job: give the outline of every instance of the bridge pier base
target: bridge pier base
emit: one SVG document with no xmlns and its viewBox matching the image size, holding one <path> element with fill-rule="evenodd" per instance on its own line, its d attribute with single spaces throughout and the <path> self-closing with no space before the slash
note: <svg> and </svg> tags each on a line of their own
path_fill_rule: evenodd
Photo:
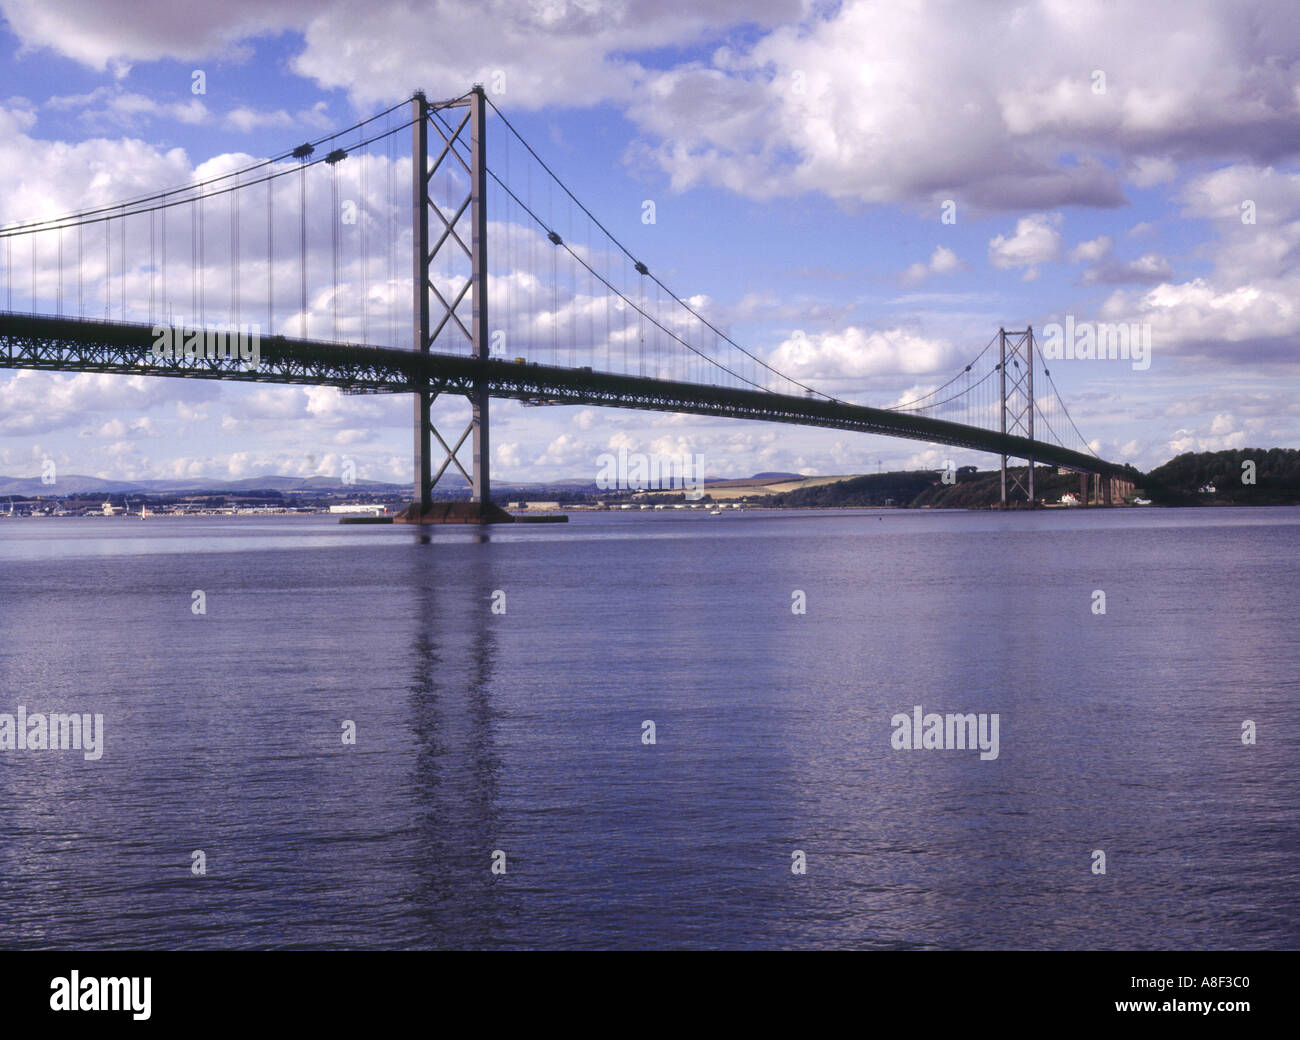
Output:
<svg viewBox="0 0 1300 1040">
<path fill-rule="evenodd" d="M 471 404 L 471 419 L 458 438 L 450 445 L 430 419 L 431 407 L 438 394 L 430 392 L 417 393 L 415 399 L 415 468 L 414 501 L 396 520 L 400 523 L 434 524 L 453 523 L 506 523 L 514 521 L 514 517 L 491 502 L 488 463 L 488 415 L 486 390 L 476 390 L 466 396 Z M 433 501 L 433 488 L 450 467 L 455 468 L 471 488 L 470 501 Z M 467 473 L 457 455 L 465 441 L 472 438 L 473 447 L 472 470 Z M 432 470 L 432 444 L 435 440 L 444 454 L 438 469 Z"/>
</svg>

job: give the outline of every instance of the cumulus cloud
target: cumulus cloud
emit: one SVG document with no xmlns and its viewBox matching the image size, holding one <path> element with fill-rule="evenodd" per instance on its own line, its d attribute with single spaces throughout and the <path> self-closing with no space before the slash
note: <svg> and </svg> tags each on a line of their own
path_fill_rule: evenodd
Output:
<svg viewBox="0 0 1300 1040">
<path fill-rule="evenodd" d="M 327 111 L 327 103 L 321 100 L 310 108 L 291 114 L 283 108 L 272 110 L 261 110 L 246 106 L 239 106 L 226 113 L 221 124 L 227 129 L 239 132 L 250 132 L 256 130 L 306 126 L 324 130 L 330 128 L 330 120 Z"/>
<path fill-rule="evenodd" d="M 125 0 L 73 0 L 55 5 L 36 0 L 2 0 L 0 7 L 11 30 L 30 48 L 47 48 L 98 70 L 129 67 L 132 63 L 170 58 L 187 60 L 208 57 L 237 58 L 248 53 L 239 44 L 247 39 L 300 24 L 316 5 L 308 0 L 278 0 L 274 4 L 232 0 L 217 4 L 188 0 L 151 6 L 145 18 L 136 4 Z"/>
<path fill-rule="evenodd" d="M 933 275 L 944 275 L 965 269 L 966 265 L 960 259 L 954 251 L 939 244 L 934 251 L 928 261 L 913 263 L 903 273 L 902 280 L 905 285 L 916 285 Z"/>
<path fill-rule="evenodd" d="M 1146 253 L 1131 261 L 1119 261 L 1112 257 L 1105 258 L 1103 262 L 1086 270 L 1082 277 L 1083 284 L 1158 284 L 1169 280 L 1172 276 L 1172 268 L 1167 258 L 1157 253 Z"/>
<path fill-rule="evenodd" d="M 179 394 L 190 394 L 189 388 L 178 390 L 174 382 L 143 377 L 85 373 L 57 374 L 18 369 L 0 382 L 0 433 L 16 436 L 36 435 L 74 424 L 80 425 L 89 416 L 101 413 L 139 412 L 171 402 Z M 105 436 L 122 436 L 126 432 L 123 425 L 121 433 L 105 432 Z"/>
<path fill-rule="evenodd" d="M 1009 236 L 1000 234 L 989 242 L 988 253 L 990 264 L 1000 269 L 1024 268 L 1024 280 L 1037 278 L 1039 265 L 1058 259 L 1061 253 L 1062 237 L 1059 230 L 1062 220 L 1060 213 L 1036 213 L 1022 218 L 1017 222 L 1015 232 Z"/>
<path fill-rule="evenodd" d="M 1087 261 L 1096 261 L 1109 254 L 1113 247 L 1114 239 L 1107 235 L 1102 235 L 1095 239 L 1081 243 L 1071 250 L 1069 258 L 1072 262 Z"/>
<path fill-rule="evenodd" d="M 61 95 L 49 99 L 45 104 L 50 109 L 76 111 L 83 120 L 89 123 L 107 123 L 125 127 L 132 127 L 149 119 L 164 118 L 190 125 L 199 125 L 209 121 L 210 113 L 204 102 L 199 97 L 190 97 L 182 101 L 175 100 L 161 101 L 139 93 L 127 91 L 117 85 L 100 87 L 81 95 Z"/>
<path fill-rule="evenodd" d="M 1143 187 L 1168 177 L 1170 158 L 1250 154 L 1264 158 L 1293 153 L 1300 114 L 1288 69 L 1299 46 L 1294 11 L 1282 5 L 1211 3 L 1198 7 L 1195 22 L 1177 4 L 1031 3 L 995 9 L 922 2 L 884 7 L 852 0 L 832 8 L 811 7 L 805 20 L 764 34 L 749 48 L 722 48 L 708 61 L 661 71 L 630 110 L 640 124 L 662 140 L 651 153 L 680 187 L 705 180 L 759 196 L 812 189 L 849 201 L 933 201 L 952 196 L 986 209 L 1042 209 L 1070 204 L 1111 207 L 1125 202 L 1118 175 L 1099 158 L 1117 152 L 1133 157 L 1128 179 Z M 1093 70 L 1106 72 L 1104 93 L 1097 90 Z M 1170 25 L 1178 26 L 1177 46 L 1170 46 Z"/>
<path fill-rule="evenodd" d="M 1192 11 L 1175 0 L 1129 5 L 1087 0 L 1067 5 L 1044 0 L 1004 7 L 955 7 L 937 0 L 886 6 L 855 0 L 829 6 L 788 0 L 721 0 L 705 5 L 649 0 L 539 4 L 446 2 L 424 15 L 402 0 L 229 0 L 223 4 L 177 0 L 141 19 L 127 2 L 0 0 L 7 22 L 28 49 L 49 48 L 99 70 L 161 59 L 241 58 L 258 38 L 290 29 L 302 37 L 291 68 L 324 88 L 343 88 L 360 108 L 394 100 L 419 85 L 435 96 L 457 95 L 475 80 L 491 85 L 509 107 L 585 106 L 609 100 L 624 107 L 646 137 L 642 156 L 658 164 L 679 188 L 707 180 L 759 198 L 817 190 L 846 203 L 956 199 L 985 210 L 1043 210 L 1071 204 L 1113 208 L 1125 202 L 1120 173 L 1105 161 L 1117 153 L 1125 160 L 1122 177 L 1140 188 L 1167 182 L 1180 158 L 1225 157 L 1271 162 L 1295 152 L 1300 133 L 1300 103 L 1290 73 L 1300 49 L 1297 9 L 1265 0 L 1209 0 Z M 667 58 L 721 38 L 742 25 L 747 31 L 702 57 Z"/>
<path fill-rule="evenodd" d="M 1164 283 L 1143 294 L 1119 293 L 1106 300 L 1102 314 L 1112 320 L 1152 324 L 1153 352 L 1171 350 L 1225 361 L 1240 355 L 1257 362 L 1279 361 L 1296 363 L 1296 337 L 1300 330 L 1300 320 L 1294 292 L 1256 286 L 1218 287 L 1203 279 L 1177 284 Z"/>
<path fill-rule="evenodd" d="M 98 429 L 82 430 L 81 437 L 121 441 L 127 438 L 159 437 L 161 433 L 153 420 L 148 415 L 127 420 L 116 418 L 102 424 Z"/>
<path fill-rule="evenodd" d="M 1216 236 L 1212 251 L 1213 271 L 1185 282 L 1174 282 L 1158 264 L 1150 269 L 1150 280 L 1158 283 L 1145 292 L 1119 289 L 1104 302 L 1103 315 L 1115 320 L 1150 323 L 1154 350 L 1223 362 L 1244 361 L 1295 365 L 1300 358 L 1296 346 L 1300 339 L 1300 181 L 1300 175 L 1247 164 L 1236 164 L 1191 179 L 1181 192 L 1184 218 L 1208 221 Z M 1255 223 L 1248 222 L 1242 203 L 1251 203 Z"/>
<path fill-rule="evenodd" d="M 1139 188 L 1148 188 L 1172 181 L 1177 178 L 1178 166 L 1172 159 L 1165 157 L 1156 157 L 1138 156 L 1130 162 L 1127 177 L 1129 181 Z"/>
<path fill-rule="evenodd" d="M 231 0 L 217 5 L 198 0 L 176 0 L 142 18 L 129 0 L 73 0 L 56 6 L 37 0 L 4 0 L 0 3 L 11 28 L 29 48 L 49 48 L 97 69 L 163 59 L 246 58 L 250 41 L 289 29 L 302 34 L 303 46 L 292 62 L 295 70 L 323 87 L 346 89 L 359 106 L 395 100 L 419 86 L 438 98 L 460 95 L 471 82 L 494 83 L 512 105 L 530 107 L 558 103 L 583 106 L 632 93 L 642 70 L 629 53 L 698 44 L 710 34 L 741 24 L 768 27 L 798 19 L 802 5 L 796 0 L 716 0 L 708 5 L 641 0 L 615 4 L 588 2 L 522 4 L 507 0 L 444 3 L 422 10 L 400 0 Z"/>
<path fill-rule="evenodd" d="M 798 335 L 779 343 L 768 360 L 777 369 L 797 379 L 839 382 L 902 374 L 920 374 L 940 371 L 956 363 L 956 352 L 948 341 L 930 339 L 902 329 L 869 330 L 854 326 L 840 330 L 811 335 Z"/>
<path fill-rule="evenodd" d="M 1172 268 L 1167 258 L 1157 253 L 1147 253 L 1131 261 L 1121 261 L 1113 255 L 1115 240 L 1106 234 L 1095 239 L 1083 242 L 1070 251 L 1069 258 L 1072 262 L 1089 262 L 1093 265 L 1085 270 L 1081 280 L 1084 285 L 1095 284 L 1156 284 L 1169 280 L 1172 275 Z"/>
</svg>

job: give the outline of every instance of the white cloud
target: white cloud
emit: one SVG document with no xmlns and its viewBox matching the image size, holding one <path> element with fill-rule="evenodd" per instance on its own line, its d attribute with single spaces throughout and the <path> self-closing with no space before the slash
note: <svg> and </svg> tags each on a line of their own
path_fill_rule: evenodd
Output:
<svg viewBox="0 0 1300 1040">
<path fill-rule="evenodd" d="M 1117 151 L 1134 157 L 1131 176 L 1146 185 L 1166 177 L 1172 156 L 1279 154 L 1295 150 L 1276 136 L 1284 126 L 1293 143 L 1300 113 L 1287 71 L 1300 44 L 1280 5 L 1219 2 L 1200 6 L 1193 21 L 1178 4 L 1030 3 L 995 8 L 922 2 L 887 6 L 851 1 L 815 9 L 799 24 L 777 28 L 747 49 L 721 48 L 711 61 L 652 74 L 649 88 L 630 109 L 637 122 L 661 141 L 651 153 L 679 188 L 705 180 L 760 197 L 817 189 L 845 201 L 960 199 L 982 209 L 1042 209 L 1068 204 L 1110 207 L 1125 201 L 1116 174 L 1098 160 Z M 1093 92 L 1092 69 L 1110 73 L 1105 94 Z M 1261 32 L 1240 32 L 1242 18 L 1256 19 Z"/>
<path fill-rule="evenodd" d="M 104 123 L 124 127 L 132 127 L 147 120 L 160 118 L 173 120 L 188 125 L 199 125 L 209 121 L 210 114 L 205 103 L 199 97 L 191 97 L 183 101 L 160 101 L 142 94 L 126 91 L 119 86 L 103 86 L 85 94 L 56 96 L 45 102 L 50 109 L 76 111 L 81 119 L 91 124 Z"/>
<path fill-rule="evenodd" d="M 1082 278 L 1083 284 L 1154 284 L 1168 281 L 1172 276 L 1172 268 L 1167 258 L 1157 253 L 1147 253 L 1132 261 L 1122 262 L 1109 257 L 1097 265 L 1085 271 Z"/>
<path fill-rule="evenodd" d="M 1300 238 L 1300 174 L 1237 163 L 1191 179 L 1181 191 L 1184 218 L 1208 221 L 1218 236 L 1206 253 L 1213 258 L 1213 271 L 1192 280 L 1174 283 L 1164 258 L 1149 253 L 1133 263 L 1139 277 L 1126 280 L 1159 282 L 1146 292 L 1118 291 L 1105 301 L 1103 314 L 1116 320 L 1151 323 L 1154 351 L 1223 361 L 1294 365 L 1300 360 Z M 1256 223 L 1243 223 L 1242 202 L 1254 203 Z"/>
<path fill-rule="evenodd" d="M 1059 259 L 1062 239 L 1059 229 L 1062 219 L 1060 214 L 1037 213 L 1026 216 L 1017 221 L 1015 232 L 1009 236 L 999 234 L 989 242 L 988 252 L 990 264 L 1000 269 L 1025 268 L 1024 280 L 1036 278 L 1039 265 Z"/>
<path fill-rule="evenodd" d="M 1138 156 L 1131 161 L 1126 178 L 1139 188 L 1149 188 L 1175 180 L 1178 173 L 1178 166 L 1173 160 L 1165 157 L 1154 157 Z"/>
<path fill-rule="evenodd" d="M 304 40 L 290 66 L 325 89 L 341 88 L 362 108 L 396 100 L 418 85 L 434 96 L 455 96 L 476 80 L 501 89 L 497 100 L 508 107 L 581 106 L 610 101 L 623 105 L 647 138 L 644 152 L 681 187 L 707 180 L 759 198 L 817 190 L 848 203 L 955 198 L 978 209 L 1044 210 L 1068 204 L 1111 207 L 1125 203 L 1118 172 L 1101 160 L 1120 155 L 1127 180 L 1145 188 L 1169 181 L 1180 158 L 1246 156 L 1266 162 L 1294 152 L 1300 126 L 1300 96 L 1291 74 L 1300 46 L 1290 6 L 1261 0 L 1209 0 L 1192 10 L 1175 0 L 1129 5 L 1093 0 L 957 7 L 935 0 L 888 6 L 857 0 L 830 5 L 784 0 L 717 0 L 707 5 L 647 0 L 522 4 L 507 0 L 443 3 L 424 15 L 402 0 L 228 0 L 223 4 L 177 0 L 141 19 L 125 0 L 0 0 L 10 26 L 29 49 L 46 47 L 96 68 L 121 70 L 133 62 L 246 56 L 249 41 L 287 29 Z M 721 41 L 710 54 L 656 69 L 665 56 Z M 1094 91 L 1093 70 L 1107 74 L 1105 93 Z M 247 125 L 254 117 L 242 112 L 229 118 Z"/>
<path fill-rule="evenodd" d="M 1121 261 L 1113 255 L 1114 241 L 1110 236 L 1104 235 L 1092 240 L 1080 243 L 1068 254 L 1071 262 L 1087 261 L 1093 264 L 1082 275 L 1082 284 L 1155 284 L 1169 280 L 1172 275 L 1172 268 L 1167 258 L 1157 253 L 1147 253 L 1131 261 Z"/>
<path fill-rule="evenodd" d="M 1072 262 L 1086 261 L 1091 262 L 1096 261 L 1109 254 L 1113 247 L 1114 241 L 1109 235 L 1102 235 L 1095 239 L 1078 244 L 1070 253 L 1069 258 Z"/>
<path fill-rule="evenodd" d="M 123 72 L 131 63 L 169 58 L 238 57 L 245 53 L 237 44 L 243 39 L 298 24 L 315 5 L 308 0 L 281 0 L 275 3 L 259 3 L 248 0 L 226 0 L 218 4 L 187 0 L 152 6 L 145 17 L 131 0 L 71 0 L 55 5 L 38 0 L 1 0 L 0 7 L 12 31 L 30 48 L 46 47 L 95 69 Z"/>
<path fill-rule="evenodd" d="M 793 337 L 782 342 L 771 354 L 769 362 L 780 371 L 800 380 L 836 381 L 857 380 L 889 375 L 930 373 L 940 371 L 956 363 L 956 354 L 949 342 L 929 339 L 901 329 L 870 330 L 852 326 L 842 330 Z"/>
<path fill-rule="evenodd" d="M 0 382 L 0 433 L 13 436 L 37 434 L 83 423 L 87 416 L 97 413 L 118 413 L 125 410 L 135 413 L 169 402 L 178 394 L 175 382 L 144 377 L 86 373 L 58 374 L 19 369 Z M 123 436 L 109 432 L 104 436 Z"/>
<path fill-rule="evenodd" d="M 1153 324 L 1153 351 L 1177 350 L 1223 359 L 1242 352 L 1239 347 L 1250 345 L 1247 356 L 1256 361 L 1281 360 L 1293 363 L 1298 359 L 1293 340 L 1300 328 L 1300 318 L 1295 293 L 1246 285 L 1219 289 L 1202 278 L 1179 284 L 1162 284 L 1139 296 L 1119 292 L 1104 303 L 1103 313 L 1109 319 Z"/>
<path fill-rule="evenodd" d="M 905 285 L 916 285 L 932 275 L 942 275 L 956 272 L 966 267 L 954 251 L 939 244 L 934 251 L 928 261 L 913 263 L 904 272 L 902 278 Z"/>
<path fill-rule="evenodd" d="M 269 128 L 282 128 L 307 126 L 322 130 L 331 128 L 327 103 L 321 100 L 310 108 L 291 114 L 284 109 L 261 110 L 246 106 L 238 106 L 227 113 L 221 121 L 226 129 L 243 132 Z"/>
</svg>

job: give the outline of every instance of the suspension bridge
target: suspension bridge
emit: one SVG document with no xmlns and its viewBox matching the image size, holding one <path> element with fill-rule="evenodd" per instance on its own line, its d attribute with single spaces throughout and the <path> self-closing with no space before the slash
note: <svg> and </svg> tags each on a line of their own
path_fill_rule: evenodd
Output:
<svg viewBox="0 0 1300 1040">
<path fill-rule="evenodd" d="M 781 371 L 733 338 L 705 307 L 675 293 L 583 204 L 477 86 L 462 97 L 432 103 L 421 93 L 338 132 L 191 183 L 2 227 L 5 309 L 0 315 L 0 367 L 331 386 L 352 394 L 411 394 L 414 404 L 413 520 L 451 519 L 455 510 L 434 506 L 433 488 L 452 472 L 468 483 L 472 497 L 455 518 L 477 522 L 510 519 L 491 503 L 489 400 L 495 396 L 540 405 L 589 405 L 727 417 L 874 433 L 987 452 L 1001 457 L 1003 504 L 1021 496 L 1033 503 L 1035 462 L 1077 472 L 1104 504 L 1134 471 L 1097 457 L 1072 421 L 1030 328 L 998 331 L 952 378 L 898 405 L 874 407 L 844 401 Z M 469 420 L 454 436 L 443 436 L 431 418 L 440 394 L 466 398 Z M 1027 470 L 1008 469 L 1007 458 L 1027 460 Z M 488 144 L 489 119 L 500 128 Z"/>
</svg>

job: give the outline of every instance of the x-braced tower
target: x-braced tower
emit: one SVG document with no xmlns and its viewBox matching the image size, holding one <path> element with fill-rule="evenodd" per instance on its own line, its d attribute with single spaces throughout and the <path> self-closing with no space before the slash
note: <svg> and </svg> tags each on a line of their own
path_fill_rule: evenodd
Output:
<svg viewBox="0 0 1300 1040">
<path fill-rule="evenodd" d="M 1034 441 L 1033 338 L 1032 326 L 1021 332 L 1008 332 L 1004 329 L 999 330 L 1001 401 L 1001 433 L 1019 435 Z M 1024 494 L 1031 504 L 1035 501 L 1034 478 L 1034 458 L 1028 458 L 1027 487 L 1015 474 L 1011 476 L 1013 494 L 1017 490 Z M 1001 455 L 1001 503 L 1004 508 L 1008 501 L 1008 489 L 1007 454 Z"/>
<path fill-rule="evenodd" d="M 487 103 L 481 86 L 476 85 L 465 97 L 431 105 L 422 92 L 413 96 L 413 200 L 414 348 L 428 354 L 438 337 L 465 338 L 475 359 L 489 358 L 485 132 Z M 415 499 L 419 519 L 431 517 L 432 489 L 452 465 L 471 487 L 470 507 L 454 517 L 472 523 L 510 518 L 490 503 L 489 391 L 480 377 L 466 394 L 471 406 L 470 422 L 452 445 L 433 426 L 430 409 L 439 391 L 428 384 L 416 394 L 414 419 Z M 468 178 L 468 192 L 449 217 L 432 201 L 430 184 L 445 164 L 458 164 Z M 459 290 L 442 293 L 431 278 L 431 269 L 448 251 L 455 257 L 451 262 L 463 267 L 467 259 L 470 273 Z M 472 472 L 467 474 L 458 457 L 459 448 L 472 436 Z M 472 299 L 472 318 L 467 329 L 457 310 L 468 293 Z M 432 163 L 429 156 L 429 131 L 431 126 L 443 143 Z M 436 441 L 444 455 L 436 471 L 432 467 L 431 441 Z M 450 109 L 461 117 L 445 123 L 433 113 Z M 467 164 L 457 145 L 463 145 L 468 127 L 470 160 Z M 430 214 L 437 218 L 437 240 L 430 241 Z M 464 238 L 462 219 L 467 213 L 470 225 L 469 242 Z"/>
</svg>

